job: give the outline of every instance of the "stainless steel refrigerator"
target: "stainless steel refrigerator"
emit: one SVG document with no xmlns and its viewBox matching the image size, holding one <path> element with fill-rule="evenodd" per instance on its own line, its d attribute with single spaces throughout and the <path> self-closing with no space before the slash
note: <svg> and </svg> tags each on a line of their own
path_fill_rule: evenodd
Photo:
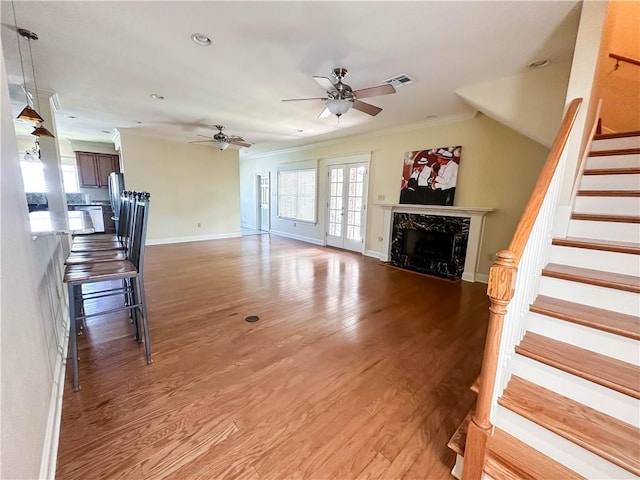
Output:
<svg viewBox="0 0 640 480">
<path fill-rule="evenodd" d="M 112 172 L 109 176 L 109 193 L 110 201 L 113 212 L 113 217 L 115 224 L 116 232 L 118 232 L 119 218 L 121 203 L 121 193 L 125 190 L 124 175 L 121 173 Z"/>
</svg>

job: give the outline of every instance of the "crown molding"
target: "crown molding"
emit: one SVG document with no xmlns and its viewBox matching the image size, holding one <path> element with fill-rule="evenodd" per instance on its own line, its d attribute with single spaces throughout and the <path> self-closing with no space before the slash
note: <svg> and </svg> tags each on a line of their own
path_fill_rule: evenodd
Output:
<svg viewBox="0 0 640 480">
<path fill-rule="evenodd" d="M 342 144 L 349 141 L 371 137 L 379 137 L 382 131 L 385 135 L 389 135 L 443 125 L 464 121 L 472 119 L 479 113 L 476 109 L 473 112 L 460 114 L 451 115 L 439 118 L 435 118 L 391 128 L 383 128 L 369 132 L 320 142 L 316 142 L 299 146 L 283 148 L 265 152 L 257 153 L 248 152 L 244 155 L 240 155 L 240 161 L 262 158 L 278 155 L 298 152 L 311 150 L 316 148 L 329 147 Z"/>
</svg>

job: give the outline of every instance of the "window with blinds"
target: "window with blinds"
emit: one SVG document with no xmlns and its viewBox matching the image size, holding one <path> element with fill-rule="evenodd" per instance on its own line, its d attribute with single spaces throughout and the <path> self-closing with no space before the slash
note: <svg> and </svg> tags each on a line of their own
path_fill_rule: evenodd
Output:
<svg viewBox="0 0 640 480">
<path fill-rule="evenodd" d="M 304 169 L 280 171 L 278 173 L 277 191 L 278 201 L 278 217 L 283 218 L 315 223 L 316 219 L 316 168 L 311 169 Z"/>
</svg>

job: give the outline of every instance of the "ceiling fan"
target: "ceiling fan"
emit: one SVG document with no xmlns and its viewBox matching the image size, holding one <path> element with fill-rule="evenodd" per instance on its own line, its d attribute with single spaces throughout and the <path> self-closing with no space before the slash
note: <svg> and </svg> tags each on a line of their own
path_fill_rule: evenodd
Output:
<svg viewBox="0 0 640 480">
<path fill-rule="evenodd" d="M 230 136 L 221 132 L 225 127 L 221 125 L 215 125 L 214 127 L 219 131 L 211 137 L 203 135 L 197 135 L 208 139 L 206 140 L 189 142 L 192 143 L 214 143 L 221 151 L 226 149 L 231 145 L 236 145 L 242 147 L 250 147 L 253 145 L 245 141 L 243 137 L 239 136 Z"/>
<path fill-rule="evenodd" d="M 339 67 L 334 69 L 332 75 L 338 82 L 334 84 L 328 77 L 313 76 L 313 78 L 326 92 L 326 97 L 319 97 L 295 99 L 285 99 L 285 101 L 322 100 L 325 104 L 325 108 L 317 118 L 324 118 L 334 113 L 338 118 L 348 111 L 351 107 L 367 114 L 374 116 L 381 112 L 382 109 L 373 105 L 363 102 L 358 99 L 395 93 L 396 91 L 392 85 L 387 84 L 356 90 L 355 91 L 348 85 L 341 81 L 346 76 L 348 72 L 346 68 Z"/>
</svg>

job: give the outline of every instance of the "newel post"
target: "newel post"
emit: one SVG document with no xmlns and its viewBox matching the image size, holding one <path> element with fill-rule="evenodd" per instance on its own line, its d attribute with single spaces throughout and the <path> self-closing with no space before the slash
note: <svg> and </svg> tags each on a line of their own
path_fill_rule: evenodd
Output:
<svg viewBox="0 0 640 480">
<path fill-rule="evenodd" d="M 504 319 L 507 312 L 507 306 L 513 297 L 517 270 L 515 254 L 508 250 L 503 250 L 497 253 L 495 261 L 490 270 L 487 293 L 490 300 L 488 330 L 486 340 L 476 408 L 469 426 L 464 457 L 463 480 L 479 480 L 482 475 L 487 442 L 491 434 L 492 426 L 489 421 L 491 405 L 498 364 L 498 358 Z"/>
</svg>

